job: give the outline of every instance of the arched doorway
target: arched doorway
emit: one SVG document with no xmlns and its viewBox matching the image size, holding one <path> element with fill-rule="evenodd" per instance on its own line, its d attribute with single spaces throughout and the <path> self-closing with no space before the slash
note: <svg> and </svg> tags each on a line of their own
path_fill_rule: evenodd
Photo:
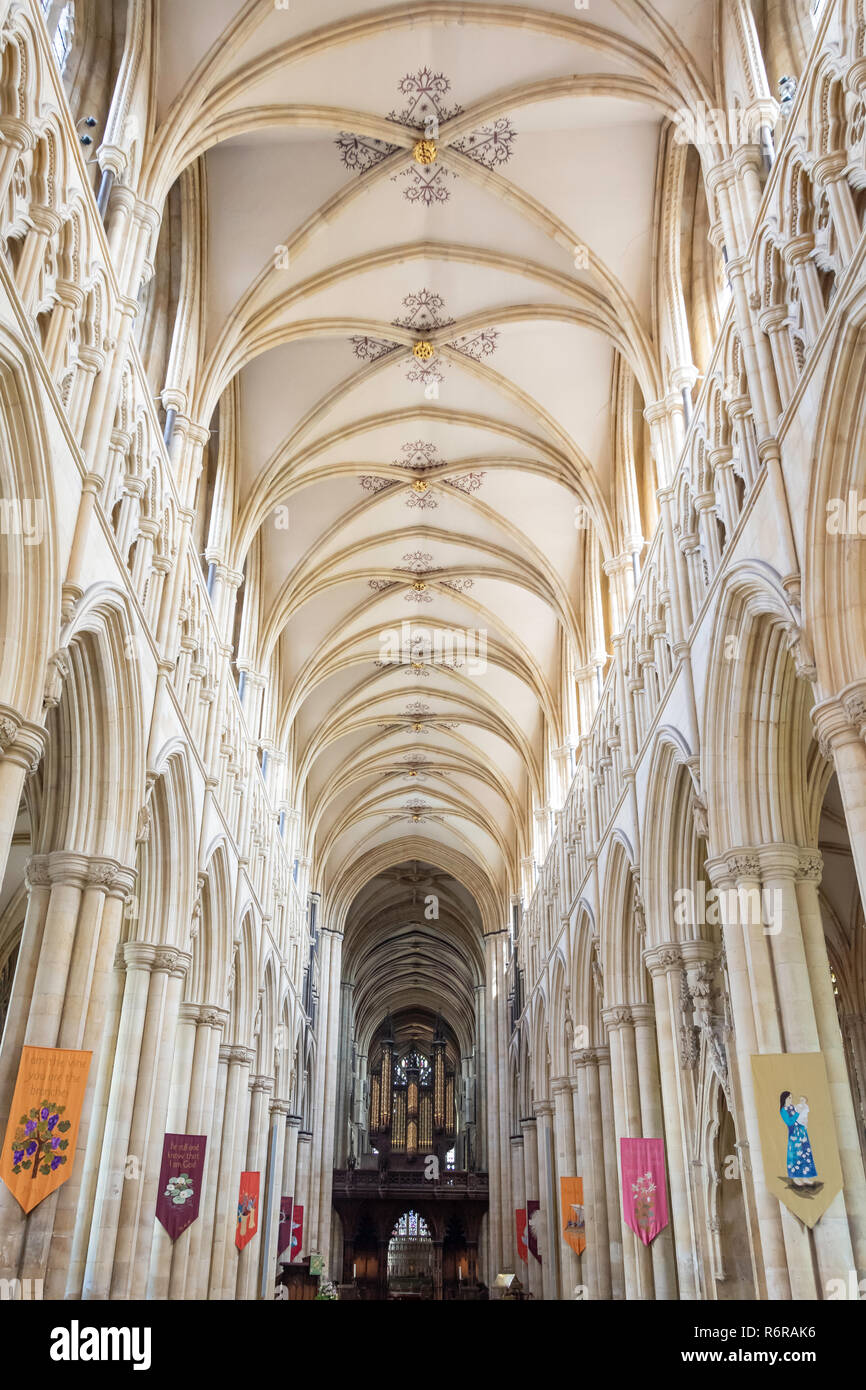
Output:
<svg viewBox="0 0 866 1390">
<path fill-rule="evenodd" d="M 387 1258 L 388 1298 L 405 1299 L 433 1299 L 435 1295 L 435 1250 L 430 1230 L 424 1218 L 412 1209 L 399 1217 L 394 1226 L 389 1241 Z"/>
</svg>

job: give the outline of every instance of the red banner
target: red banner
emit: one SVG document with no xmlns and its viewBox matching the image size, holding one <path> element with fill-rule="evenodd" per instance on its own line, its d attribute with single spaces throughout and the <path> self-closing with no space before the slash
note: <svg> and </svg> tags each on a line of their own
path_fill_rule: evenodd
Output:
<svg viewBox="0 0 866 1390">
<path fill-rule="evenodd" d="M 172 1239 L 175 1240 L 198 1218 L 207 1140 L 205 1135 L 165 1134 L 156 1208 L 156 1216 Z"/>
<path fill-rule="evenodd" d="M 519 1258 L 524 1262 L 528 1262 L 528 1248 L 526 1240 L 527 1216 L 526 1208 L 515 1209 L 516 1228 L 517 1236 L 517 1247 Z"/>
<path fill-rule="evenodd" d="M 303 1216 L 303 1207 L 293 1206 L 293 1197 L 281 1197 L 277 1251 L 278 1256 L 288 1251 L 288 1259 L 293 1260 L 299 1254 L 301 1245 Z"/>
<path fill-rule="evenodd" d="M 243 1249 L 257 1232 L 259 1215 L 260 1172 L 244 1171 L 241 1175 L 237 1213 L 236 1244 L 239 1249 Z"/>
<path fill-rule="evenodd" d="M 663 1139 L 623 1138 L 621 1140 L 621 1165 L 624 1220 L 646 1246 L 668 1225 L 668 1212 L 665 1171 L 664 1144 Z"/>
<path fill-rule="evenodd" d="M 293 1260 L 298 1257 L 301 1251 L 303 1242 L 303 1233 L 304 1207 L 295 1205 L 293 1209 L 293 1240 L 290 1249 L 290 1258 Z"/>
</svg>

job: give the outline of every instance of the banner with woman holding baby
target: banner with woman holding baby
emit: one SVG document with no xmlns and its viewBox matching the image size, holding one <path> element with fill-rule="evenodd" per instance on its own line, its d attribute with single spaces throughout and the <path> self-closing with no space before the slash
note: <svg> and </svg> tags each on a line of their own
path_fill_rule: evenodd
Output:
<svg viewBox="0 0 866 1390">
<path fill-rule="evenodd" d="M 842 1187 L 842 1174 L 824 1058 L 821 1053 L 765 1054 L 751 1057 L 766 1187 L 808 1227 L 813 1227 L 828 1208 Z"/>
</svg>

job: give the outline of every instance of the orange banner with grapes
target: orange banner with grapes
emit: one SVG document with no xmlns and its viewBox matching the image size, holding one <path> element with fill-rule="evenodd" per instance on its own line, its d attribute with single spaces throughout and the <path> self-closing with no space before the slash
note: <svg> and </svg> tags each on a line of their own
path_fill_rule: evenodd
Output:
<svg viewBox="0 0 866 1390">
<path fill-rule="evenodd" d="M 92 1052 L 24 1046 L 0 1160 L 0 1176 L 25 1212 L 29 1212 L 63 1183 L 70 1174 L 75 1152 L 81 1113 Z"/>
</svg>

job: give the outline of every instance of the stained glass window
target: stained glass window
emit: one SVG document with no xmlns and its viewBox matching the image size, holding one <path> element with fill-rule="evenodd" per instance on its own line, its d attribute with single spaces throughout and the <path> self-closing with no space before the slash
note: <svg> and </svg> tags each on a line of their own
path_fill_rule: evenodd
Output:
<svg viewBox="0 0 866 1390">
<path fill-rule="evenodd" d="M 416 1211 L 410 1211 L 405 1213 L 398 1219 L 392 1231 L 391 1237 L 430 1240 L 430 1231 L 425 1221 Z"/>
</svg>

